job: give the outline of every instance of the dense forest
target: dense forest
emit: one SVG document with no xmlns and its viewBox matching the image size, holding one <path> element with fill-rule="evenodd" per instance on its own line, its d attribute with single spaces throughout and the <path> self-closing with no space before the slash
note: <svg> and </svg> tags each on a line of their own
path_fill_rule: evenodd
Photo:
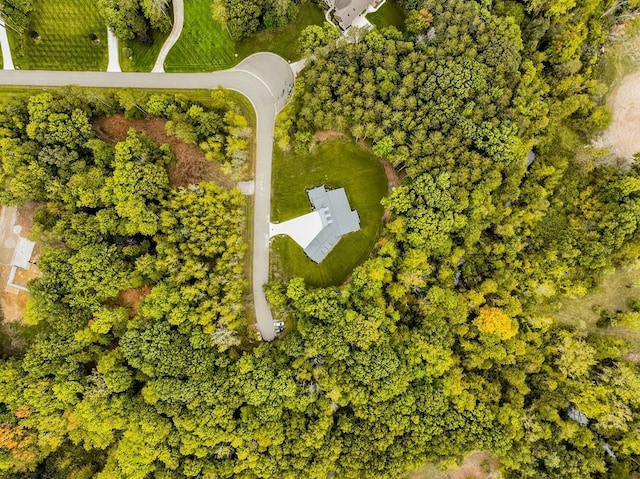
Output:
<svg viewBox="0 0 640 479">
<path fill-rule="evenodd" d="M 364 143 L 407 177 L 383 202 L 388 214 L 373 253 L 342 286 L 311 289 L 299 278 L 267 285 L 274 316 L 287 319 L 288 332 L 272 343 L 255 342 L 246 317 L 244 299 L 244 198 L 209 182 L 181 187 L 170 183 L 167 171 L 175 161 L 170 150 L 133 131 L 115 146 L 98 139 L 91 125 L 95 118 L 124 110 L 129 117 L 146 114 L 168 118 L 171 131 L 207 150 L 209 158 L 234 168 L 246 147 L 247 123 L 220 90 L 210 109 L 167 95 L 154 95 L 142 104 L 125 92 L 111 98 L 88 92 L 47 93 L 9 103 L 0 114 L 1 203 L 38 202 L 33 234 L 45 245 L 39 265 L 43 275 L 32 282 L 20 352 L 4 351 L 0 371 L 0 474 L 10 478 L 379 478 L 395 479 L 426 463 L 459 460 L 474 449 L 497 455 L 505 478 L 627 478 L 640 471 L 640 367 L 625 356 L 632 345 L 604 334 L 588 334 L 555 324 L 542 307 L 558 297 L 583 294 L 599 282 L 605 270 L 637 260 L 640 253 L 640 167 L 621 168 L 575 157 L 577 148 L 608 121 L 603 86 L 595 75 L 601 48 L 618 14 L 639 5 L 581 0 L 534 1 L 406 0 L 407 33 L 390 28 L 352 34 L 349 42 L 325 40 L 297 80 L 293 100 L 281 115 L 276 130 L 277 147 L 306 152 L 317 129 L 337 129 Z M 138 292 L 138 303 L 123 301 L 130 292 Z M 619 320 L 637 324 L 637 315 L 629 314 Z"/>
<path fill-rule="evenodd" d="M 298 4 L 308 0 L 254 0 L 250 1 L 238 0 L 213 0 L 213 12 L 216 19 L 225 25 L 229 33 L 234 40 L 238 40 L 246 36 L 265 28 L 270 29 L 283 26 L 296 17 L 298 10 Z"/>
</svg>

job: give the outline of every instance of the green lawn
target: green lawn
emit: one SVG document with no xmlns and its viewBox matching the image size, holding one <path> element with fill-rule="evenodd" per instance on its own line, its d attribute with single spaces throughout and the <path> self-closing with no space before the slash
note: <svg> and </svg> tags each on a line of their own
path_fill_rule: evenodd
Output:
<svg viewBox="0 0 640 479">
<path fill-rule="evenodd" d="M 234 42 L 230 37 L 224 26 L 212 19 L 211 0 L 187 0 L 185 4 L 185 21 L 184 28 L 178 41 L 170 51 L 165 62 L 165 72 L 176 72 L 211 71 L 227 68 L 236 63 L 234 47 Z"/>
<path fill-rule="evenodd" d="M 291 23 L 281 28 L 274 30 L 261 32 L 244 39 L 236 44 L 236 50 L 240 59 L 244 58 L 256 52 L 267 51 L 275 53 L 281 56 L 287 60 L 294 61 L 300 58 L 297 39 L 303 29 L 310 25 L 322 25 L 325 21 L 323 10 L 317 5 L 310 2 L 301 5 L 297 18 Z"/>
<path fill-rule="evenodd" d="M 405 15 L 403 9 L 397 0 L 386 0 L 385 4 L 376 11 L 376 12 L 368 14 L 366 17 L 369 21 L 377 27 L 382 28 L 390 26 L 394 26 L 401 31 L 405 31 Z"/>
<path fill-rule="evenodd" d="M 153 44 L 147 46 L 137 41 L 119 41 L 120 53 L 120 64 L 122 71 L 130 71 L 147 72 L 151 71 L 156 61 L 158 55 L 165 41 L 170 32 L 163 33 L 158 31 L 153 31 Z"/>
<path fill-rule="evenodd" d="M 344 187 L 352 207 L 358 211 L 361 222 L 361 230 L 345 236 L 322 263 L 317 264 L 308 259 L 301 247 L 288 237 L 282 236 L 275 238 L 272 243 L 272 276 L 284 275 L 284 279 L 298 276 L 303 277 L 310 286 L 320 286 L 340 284 L 348 277 L 354 267 L 366 259 L 372 248 L 381 225 L 383 209 L 379 202 L 387 192 L 387 181 L 382 165 L 369 151 L 352 142 L 341 140 L 330 140 L 315 146 L 310 154 L 299 156 L 292 153 L 284 154 L 276 148 L 274 155 L 272 178 L 272 221 L 281 222 L 312 211 L 305 189 L 323 184 L 330 188 Z"/>
<path fill-rule="evenodd" d="M 104 21 L 98 12 L 94 0 L 33 0 L 30 31 L 38 33 L 33 35 L 28 31 L 21 35 L 8 31 L 15 66 L 23 69 L 78 70 L 105 70 L 108 62 L 107 41 L 107 31 Z M 99 42 L 93 42 L 88 36 L 93 33 L 98 36 Z"/>
</svg>

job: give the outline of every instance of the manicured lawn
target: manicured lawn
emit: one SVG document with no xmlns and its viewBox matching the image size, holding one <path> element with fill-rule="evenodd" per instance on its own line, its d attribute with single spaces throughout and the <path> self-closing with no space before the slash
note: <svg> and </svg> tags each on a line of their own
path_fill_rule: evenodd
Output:
<svg viewBox="0 0 640 479">
<path fill-rule="evenodd" d="M 372 248 L 381 225 L 383 209 L 379 202 L 387 192 L 387 180 L 382 166 L 372 154 L 355 143 L 342 140 L 330 140 L 315 146 L 312 152 L 302 157 L 291 153 L 284 154 L 276 148 L 274 155 L 272 175 L 272 222 L 281 222 L 312 211 L 305 189 L 323 184 L 330 188 L 344 187 L 352 208 L 358 211 L 361 223 L 361 230 L 344 236 L 323 262 L 317 264 L 308 259 L 301 247 L 287 236 L 279 236 L 272 241 L 272 275 L 287 278 L 302 276 L 310 286 L 338 285 L 348 277 L 354 267 L 366 259 Z"/>
<path fill-rule="evenodd" d="M 153 31 L 153 44 L 147 46 L 137 41 L 119 41 L 120 51 L 120 64 L 122 71 L 130 71 L 147 72 L 151 71 L 155 63 L 157 57 L 165 41 L 170 32 L 163 33 L 158 31 Z"/>
<path fill-rule="evenodd" d="M 34 39 L 28 31 L 21 35 L 9 30 L 9 36 L 15 66 L 23 69 L 76 70 L 105 70 L 108 62 L 107 41 L 107 31 L 104 21 L 98 12 L 94 0 L 34 0 L 31 15 L 31 24 L 30 29 L 40 35 Z M 94 42 L 89 37 L 90 33 L 97 35 L 99 42 Z"/>
<path fill-rule="evenodd" d="M 272 52 L 281 56 L 287 60 L 294 61 L 300 58 L 297 39 L 303 29 L 310 25 L 322 25 L 325 21 L 323 10 L 316 4 L 308 2 L 300 6 L 299 13 L 295 21 L 284 27 L 271 31 L 267 31 L 256 34 L 244 39 L 236 44 L 236 49 L 239 59 L 245 58 L 250 55 L 257 52 L 266 51 Z"/>
<path fill-rule="evenodd" d="M 367 15 L 366 18 L 377 27 L 381 29 L 385 27 L 392 26 L 396 27 L 399 31 L 405 31 L 405 15 L 403 9 L 397 0 L 386 0 L 385 4 L 375 12 Z"/>
<path fill-rule="evenodd" d="M 187 0 L 185 4 L 185 21 L 184 28 L 178 41 L 170 51 L 165 62 L 165 71 L 172 72 L 212 71 L 227 68 L 236 63 L 234 48 L 234 42 L 230 37 L 224 26 L 212 19 L 211 0 Z"/>
</svg>

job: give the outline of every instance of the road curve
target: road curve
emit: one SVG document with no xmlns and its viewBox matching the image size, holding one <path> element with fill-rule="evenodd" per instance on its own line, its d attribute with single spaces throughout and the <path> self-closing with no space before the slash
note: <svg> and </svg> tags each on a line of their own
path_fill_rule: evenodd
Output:
<svg viewBox="0 0 640 479">
<path fill-rule="evenodd" d="M 276 55 L 268 53 L 259 53 L 249 57 L 232 69 L 210 73 L 125 73 L 16 70 L 12 71 L 0 71 L 0 85 L 39 86 L 55 86 L 76 85 L 84 87 L 162 89 L 211 89 L 220 86 L 241 93 L 251 101 L 256 112 L 256 152 L 254 213 L 252 286 L 258 327 L 264 340 L 270 341 L 275 338 L 272 315 L 263 291 L 264 284 L 268 281 L 269 263 L 269 230 L 271 187 L 271 166 L 273 143 L 273 132 L 276 114 L 285 104 L 294 80 L 293 72 L 286 61 Z"/>
<path fill-rule="evenodd" d="M 183 0 L 173 0 L 173 24 L 171 32 L 165 41 L 159 53 L 152 71 L 158 73 L 164 72 L 164 62 L 169 52 L 178 40 L 182 32 L 184 21 L 184 4 Z"/>
</svg>

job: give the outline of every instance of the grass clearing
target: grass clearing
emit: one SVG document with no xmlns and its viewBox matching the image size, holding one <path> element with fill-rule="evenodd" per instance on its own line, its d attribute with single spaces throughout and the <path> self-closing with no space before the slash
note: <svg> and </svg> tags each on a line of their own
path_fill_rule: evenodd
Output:
<svg viewBox="0 0 640 479">
<path fill-rule="evenodd" d="M 185 24 L 180 37 L 169 53 L 165 62 L 165 72 L 189 72 L 218 70 L 228 68 L 237 62 L 234 49 L 235 45 L 225 27 L 212 18 L 211 0 L 190 0 L 185 3 Z"/>
<path fill-rule="evenodd" d="M 333 139 L 316 145 L 310 153 L 302 156 L 291 153 L 284 153 L 276 148 L 274 154 L 272 178 L 272 222 L 281 222 L 312 211 L 305 189 L 323 184 L 330 188 L 344 187 L 352 208 L 358 210 L 362 230 L 344 236 L 323 262 L 317 264 L 308 259 L 300 246 L 287 236 L 275 237 L 272 242 L 272 276 L 284 275 L 284 279 L 298 276 L 303 277 L 309 286 L 323 286 L 340 284 L 348 277 L 352 270 L 368 256 L 374 244 L 382 222 L 383 209 L 379 202 L 387 193 L 387 180 L 381 163 L 367 150 L 352 141 Z"/>
<path fill-rule="evenodd" d="M 92 0 L 33 0 L 33 10 L 30 15 L 30 30 L 21 35 L 9 30 L 8 33 L 13 55 L 14 64 L 20 69 L 67 70 L 87 70 L 92 71 L 105 70 L 108 62 L 107 39 L 107 30 L 104 22 Z M 95 34 L 97 39 L 93 42 L 88 35 Z"/>
<path fill-rule="evenodd" d="M 640 262 L 630 267 L 617 269 L 612 273 L 605 276 L 597 289 L 581 298 L 563 300 L 551 314 L 555 317 L 559 324 L 570 326 L 586 332 L 605 334 L 621 339 L 626 339 L 633 343 L 636 349 L 640 350 L 640 331 L 621 326 L 617 326 L 610 328 L 599 328 L 595 325 L 599 318 L 598 309 L 625 312 L 629 311 L 627 300 L 634 297 L 640 297 Z"/>
<path fill-rule="evenodd" d="M 386 2 L 375 12 L 366 15 L 366 18 L 379 29 L 392 26 L 403 32 L 405 31 L 405 14 L 402 7 L 397 0 L 386 0 Z"/>
<path fill-rule="evenodd" d="M 620 30 L 612 35 L 609 42 L 606 46 L 606 50 L 599 65 L 599 76 L 604 82 L 612 88 L 616 82 L 631 73 L 640 69 L 640 17 L 637 17 L 626 24 L 622 30 Z"/>
<path fill-rule="evenodd" d="M 144 45 L 137 41 L 119 41 L 119 51 L 120 64 L 122 71 L 127 72 L 131 71 L 142 72 L 150 72 L 154 66 L 159 53 L 165 41 L 169 34 L 154 30 L 152 33 L 153 41 L 152 45 Z"/>
<path fill-rule="evenodd" d="M 273 52 L 281 56 L 286 60 L 293 61 L 300 59 L 300 54 L 298 50 L 298 38 L 302 30 L 309 25 L 322 25 L 325 21 L 324 12 L 318 4 L 307 2 L 300 6 L 299 12 L 295 20 L 286 26 L 273 30 L 261 32 L 250 36 L 242 40 L 236 44 L 236 50 L 238 54 L 238 58 L 242 59 L 254 53 L 265 51 Z"/>
</svg>

